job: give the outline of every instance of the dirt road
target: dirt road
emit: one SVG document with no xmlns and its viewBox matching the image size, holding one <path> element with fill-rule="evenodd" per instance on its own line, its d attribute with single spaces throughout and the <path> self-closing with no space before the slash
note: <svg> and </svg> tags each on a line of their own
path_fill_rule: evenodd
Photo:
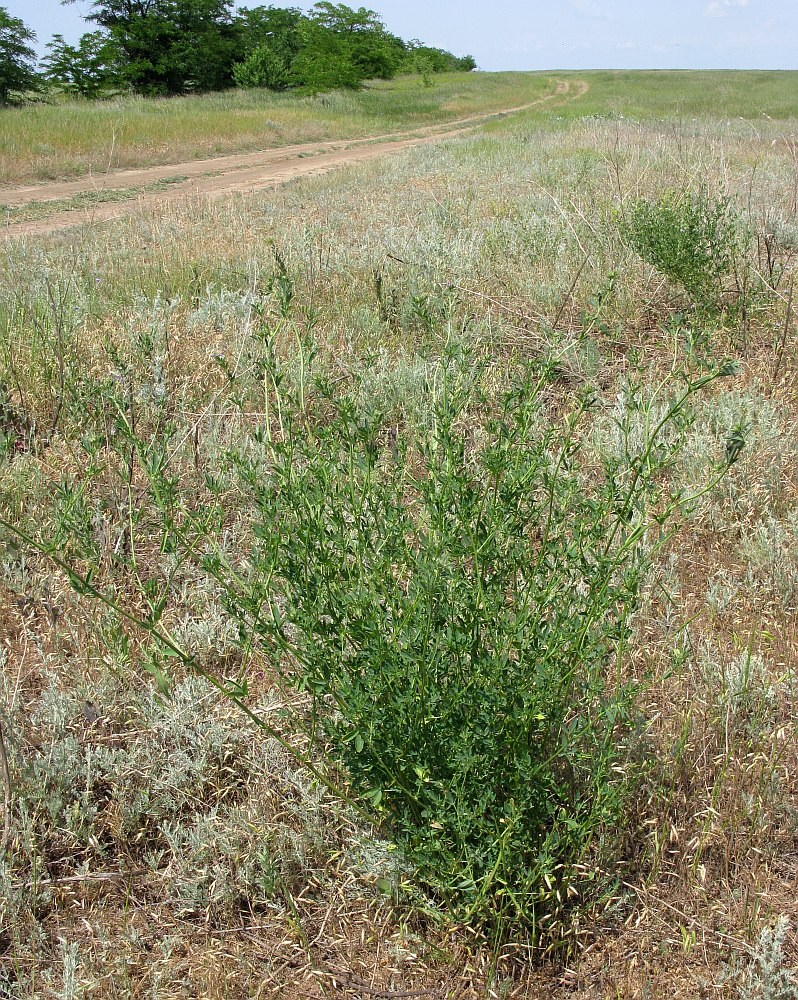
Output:
<svg viewBox="0 0 798 1000">
<path fill-rule="evenodd" d="M 0 190 L 0 206 L 18 207 L 54 203 L 52 213 L 34 220 L 7 223 L 1 231 L 8 238 L 49 233 L 77 226 L 91 226 L 132 213 L 141 208 L 200 195 L 211 197 L 275 186 L 297 178 L 317 175 L 338 167 L 360 162 L 419 145 L 453 137 L 486 122 L 552 102 L 574 99 L 587 91 L 587 85 L 582 82 L 559 81 L 551 94 L 520 106 L 468 117 L 438 125 L 395 135 L 287 146 L 263 151 L 111 172 L 101 176 L 91 176 L 75 181 Z M 81 206 L 65 210 L 56 203 L 73 198 L 83 198 Z M 170 186 L 153 191 L 146 187 L 165 183 Z M 120 194 L 118 200 L 99 200 L 111 197 L 116 190 Z M 97 202 L 91 203 L 91 194 L 97 195 Z M 139 189 L 131 195 L 130 188 Z"/>
</svg>

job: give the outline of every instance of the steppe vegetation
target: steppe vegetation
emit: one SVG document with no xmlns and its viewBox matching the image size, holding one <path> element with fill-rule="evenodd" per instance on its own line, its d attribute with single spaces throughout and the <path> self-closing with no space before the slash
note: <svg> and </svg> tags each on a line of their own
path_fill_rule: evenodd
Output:
<svg viewBox="0 0 798 1000">
<path fill-rule="evenodd" d="M 371 164 L 236 201 L 188 200 L 92 231 L 6 242 L 0 294 L 0 449 L 3 833 L 0 991 L 11 997 L 242 996 L 795 997 L 796 749 L 795 715 L 798 566 L 795 262 L 798 251 L 798 111 L 788 74 L 581 74 L 582 96 Z"/>
<path fill-rule="evenodd" d="M 552 75 L 512 73 L 490 74 L 440 73 L 427 88 L 418 76 L 407 75 L 390 81 L 371 81 L 360 91 L 337 91 L 324 95 L 280 94 L 265 90 L 238 90 L 157 100 L 127 94 L 96 102 L 77 100 L 0 111 L 0 184 L 36 182 L 95 173 L 99 185 L 108 169 L 171 163 L 246 150 L 257 150 L 302 142 L 384 135 L 530 103 L 553 91 Z"/>
</svg>

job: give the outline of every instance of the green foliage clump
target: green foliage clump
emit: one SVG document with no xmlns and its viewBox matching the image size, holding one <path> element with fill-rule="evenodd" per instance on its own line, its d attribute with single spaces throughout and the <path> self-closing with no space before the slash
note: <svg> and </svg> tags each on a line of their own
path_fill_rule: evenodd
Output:
<svg viewBox="0 0 798 1000">
<path fill-rule="evenodd" d="M 430 72 L 435 73 L 463 71 L 468 72 L 475 70 L 477 66 L 476 60 L 470 55 L 458 57 L 447 51 L 439 48 L 412 43 L 409 47 L 409 55 L 408 66 L 418 72 Z"/>
<path fill-rule="evenodd" d="M 522 924 L 539 936 L 563 932 L 563 915 L 576 900 L 596 898 L 619 859 L 638 759 L 634 692 L 616 673 L 648 558 L 643 546 L 652 525 L 647 503 L 665 499 L 654 480 L 673 449 L 656 441 L 658 425 L 675 422 L 695 383 L 671 400 L 640 450 L 625 463 L 608 463 L 603 480 L 589 486 L 580 468 L 575 428 L 591 406 L 586 397 L 563 427 L 549 420 L 544 399 L 552 371 L 528 367 L 489 417 L 478 416 L 489 405 L 473 382 L 460 377 L 474 359 L 448 356 L 440 368 L 441 390 L 433 422 L 402 438 L 351 396 L 338 397 L 318 384 L 320 413 L 310 416 L 304 395 L 277 390 L 281 435 L 260 428 L 247 449 L 233 456 L 253 501 L 255 544 L 244 585 L 239 574 L 228 588 L 227 603 L 244 636 L 257 637 L 287 681 L 311 697 L 310 741 L 323 735 L 331 758 L 401 850 L 423 888 L 458 917 L 502 934 Z M 206 563 L 218 578 L 228 574 L 221 560 Z"/>
<path fill-rule="evenodd" d="M 232 17 L 232 0 L 172 0 L 156 3 L 146 3 L 136 0 L 95 0 L 88 18 L 105 30 L 120 56 L 119 71 L 123 82 L 137 93 L 153 95 L 171 95 L 190 91 L 205 91 L 222 89 L 232 84 L 232 65 L 237 51 L 237 35 Z"/>
<path fill-rule="evenodd" d="M 257 7 L 252 9 L 243 9 L 238 13 L 237 22 L 241 48 L 246 52 L 246 58 L 233 64 L 233 79 L 237 86 L 244 88 L 263 88 L 279 91 L 287 89 L 290 84 L 290 66 L 302 47 L 302 26 L 305 19 L 301 11 L 291 8 Z"/>
<path fill-rule="evenodd" d="M 99 97 L 121 83 L 120 51 L 108 34 L 102 31 L 84 33 L 76 46 L 68 45 L 61 34 L 56 34 L 47 46 L 49 53 L 42 63 L 45 77 L 60 86 L 63 91 L 90 99 Z"/>
<path fill-rule="evenodd" d="M 260 7 L 250 8 L 240 8 L 236 21 L 241 47 L 246 54 L 263 46 L 269 47 L 288 65 L 302 46 L 301 28 L 305 18 L 301 11 L 295 8 Z"/>
<path fill-rule="evenodd" d="M 356 70 L 360 80 L 372 78 L 388 79 L 394 76 L 404 62 L 407 49 L 406 42 L 387 31 L 377 12 L 361 7 L 354 11 L 343 4 L 336 4 L 322 0 L 312 8 L 310 19 L 316 27 L 332 34 L 338 39 Z"/>
<path fill-rule="evenodd" d="M 35 53 L 31 46 L 36 38 L 35 33 L 28 29 L 22 20 L 11 16 L 5 7 L 0 7 L 0 106 L 7 105 L 27 91 L 34 90 L 39 86 L 39 78 L 35 71 Z"/>
<path fill-rule="evenodd" d="M 694 192 L 667 191 L 656 200 L 642 198 L 635 202 L 621 224 L 621 232 L 627 243 L 648 263 L 685 290 L 695 305 L 717 306 L 722 294 L 724 281 L 732 271 L 739 246 L 738 227 L 732 203 L 728 197 L 711 198 L 705 190 Z"/>
<path fill-rule="evenodd" d="M 620 418 L 627 444 L 590 475 L 581 455 L 582 423 L 594 407 L 594 393 L 584 392 L 561 418 L 549 409 L 557 362 L 522 365 L 499 398 L 487 394 L 480 365 L 466 348 L 449 345 L 432 374 L 434 404 L 418 425 L 389 423 L 382 405 L 356 385 L 343 394 L 321 376 L 313 380 L 305 342 L 290 370 L 275 362 L 269 328 L 258 335 L 257 382 L 264 422 L 228 450 L 224 468 L 206 473 L 207 500 L 198 508 L 180 492 L 165 439 L 149 437 L 164 403 L 160 392 L 153 398 L 151 424 L 142 405 L 135 426 L 120 418 L 113 445 L 128 470 L 131 448 L 153 497 L 135 517 L 157 533 L 171 568 L 138 584 L 146 618 L 124 612 L 154 639 L 147 668 L 168 692 L 169 660 L 177 658 L 213 682 L 319 781 L 345 799 L 397 846 L 415 898 L 501 938 L 520 929 L 549 942 L 567 936 L 574 908 L 592 905 L 615 884 L 625 845 L 634 834 L 634 800 L 646 771 L 634 689 L 620 671 L 642 580 L 676 513 L 689 508 L 692 498 L 663 484 L 683 441 L 691 397 L 723 372 L 678 371 L 650 398 L 634 398 L 627 409 L 646 412 L 642 437 Z M 284 691 L 293 686 L 300 697 L 286 700 L 277 723 L 250 699 L 248 673 L 219 675 L 163 620 L 178 565 L 188 562 L 212 580 L 242 649 L 265 657 Z M 57 492 L 58 531 L 44 546 L 80 593 L 118 605 L 93 583 L 101 559 L 85 499 L 87 486 L 64 483 Z M 229 552 L 226 506 L 232 479 L 251 542 L 246 554 Z M 247 390 L 222 357 L 219 363 L 243 409 Z M 133 545 L 118 557 L 141 579 Z"/>
<path fill-rule="evenodd" d="M 359 86 L 363 78 L 354 61 L 352 48 L 348 41 L 338 33 L 314 22 L 309 22 L 303 28 L 303 45 L 291 65 L 291 81 L 293 85 L 315 93 L 339 88 L 353 89 Z"/>
<path fill-rule="evenodd" d="M 233 69 L 233 78 L 236 85 L 243 88 L 262 88 L 278 91 L 286 90 L 290 86 L 289 68 L 285 59 L 273 48 L 267 45 L 261 45 L 250 53 L 244 61 L 234 64 Z"/>
<path fill-rule="evenodd" d="M 341 87 L 355 88 L 365 79 L 390 79 L 399 72 L 417 69 L 414 45 L 389 32 L 375 11 L 362 7 L 356 9 L 322 0 L 306 14 L 297 8 L 257 7 L 233 12 L 233 0 L 94 0 L 88 19 L 95 22 L 103 31 L 84 35 L 77 48 L 65 45 L 61 36 L 55 36 L 46 65 L 49 78 L 87 96 L 97 96 L 105 87 L 111 52 L 118 80 L 138 93 L 171 95 L 191 91 L 213 91 L 234 85 L 282 90 L 292 85 L 314 92 Z M 444 50 L 424 48 L 423 57 L 434 71 L 476 68 L 471 56 L 460 60 Z"/>
</svg>

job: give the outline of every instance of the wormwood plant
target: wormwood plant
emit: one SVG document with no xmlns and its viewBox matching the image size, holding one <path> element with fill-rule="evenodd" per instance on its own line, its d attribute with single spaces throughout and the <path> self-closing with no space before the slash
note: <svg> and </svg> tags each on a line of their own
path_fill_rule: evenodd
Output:
<svg viewBox="0 0 798 1000">
<path fill-rule="evenodd" d="M 228 457 L 251 515 L 252 549 L 244 556 L 223 550 L 224 494 L 213 474 L 206 479 L 214 499 L 201 510 L 181 496 L 166 446 L 139 439 L 130 424 L 119 423 L 150 480 L 149 522 L 163 549 L 198 562 L 223 588 L 225 603 L 245 649 L 260 648 L 280 682 L 302 693 L 278 725 L 249 708 L 248 677 L 218 678 L 179 646 L 163 620 L 170 583 L 149 578 L 142 594 L 151 611 L 145 619 L 125 610 L 170 655 L 202 671 L 328 785 L 349 798 L 401 851 L 423 899 L 501 938 L 523 926 L 538 941 L 567 934 L 567 910 L 595 900 L 611 884 L 631 818 L 630 806 L 641 764 L 634 689 L 619 671 L 642 576 L 690 498 L 668 492 L 663 475 L 680 448 L 692 396 L 726 370 L 697 372 L 681 366 L 642 401 L 644 434 L 634 413 L 638 445 L 606 459 L 601 475 L 589 478 L 580 460 L 579 428 L 598 401 L 586 392 L 558 419 L 550 414 L 555 365 L 525 365 L 499 400 L 486 398 L 473 374 L 475 359 L 452 348 L 437 366 L 438 400 L 432 421 L 400 433 L 364 405 L 358 387 L 340 396 L 321 378 L 312 387 L 307 366 L 293 389 L 267 349 L 259 369 L 267 418 Z M 44 546 L 83 592 L 118 606 L 85 569 L 92 547 L 80 544 L 81 570 L 75 569 L 73 529 L 62 520 L 56 546 Z M 726 472 L 720 464 L 705 489 Z"/>
<path fill-rule="evenodd" d="M 721 979 L 722 984 L 737 979 L 736 992 L 737 1000 L 796 1000 L 798 996 L 798 981 L 795 970 L 786 966 L 784 951 L 785 940 L 790 928 L 787 918 L 783 915 L 778 917 L 774 925 L 763 927 L 755 944 L 751 949 L 745 963 L 738 956 L 728 964 Z"/>
</svg>

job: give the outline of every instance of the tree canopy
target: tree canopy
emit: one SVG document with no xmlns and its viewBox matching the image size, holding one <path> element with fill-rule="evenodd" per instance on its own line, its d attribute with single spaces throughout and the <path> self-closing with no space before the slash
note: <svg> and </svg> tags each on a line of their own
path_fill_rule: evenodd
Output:
<svg viewBox="0 0 798 1000">
<path fill-rule="evenodd" d="M 122 79 L 120 53 L 113 41 L 105 32 L 98 30 L 83 35 L 76 46 L 66 43 L 62 35 L 56 34 L 47 46 L 48 54 L 42 61 L 42 68 L 47 79 L 56 83 L 66 92 L 89 98 L 101 96 L 107 89 L 119 83 Z"/>
<path fill-rule="evenodd" d="M 0 6 L 0 105 L 6 105 L 26 92 L 37 88 L 40 81 L 35 69 L 36 54 L 30 44 L 36 40 L 36 34 L 28 28 L 22 20 L 11 16 L 6 8 Z"/>
<path fill-rule="evenodd" d="M 294 87 L 316 92 L 340 87 L 358 87 L 365 79 L 388 79 L 400 72 L 430 72 L 476 68 L 472 57 L 460 59 L 443 50 L 422 47 L 390 33 L 375 10 L 321 0 L 306 13 L 295 7 L 258 6 L 233 12 L 233 0 L 93 0 L 86 18 L 98 27 L 75 46 L 67 45 L 61 36 L 55 36 L 44 64 L 47 77 L 69 91 L 90 97 L 119 86 L 144 94 L 171 94 L 222 89 L 232 85 L 283 90 Z"/>
<path fill-rule="evenodd" d="M 191 90 L 214 90 L 233 85 L 232 66 L 238 54 L 237 38 L 232 15 L 232 0 L 94 0 L 87 18 L 105 30 L 108 41 L 118 51 L 120 80 L 136 92 L 147 94 L 176 94 Z"/>
</svg>

